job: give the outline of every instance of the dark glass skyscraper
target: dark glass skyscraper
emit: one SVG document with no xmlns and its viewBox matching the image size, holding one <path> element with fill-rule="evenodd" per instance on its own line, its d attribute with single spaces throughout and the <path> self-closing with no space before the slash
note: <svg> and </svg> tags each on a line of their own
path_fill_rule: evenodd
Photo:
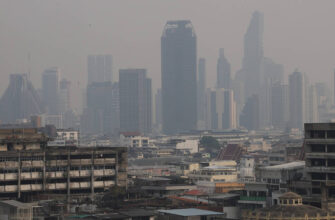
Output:
<svg viewBox="0 0 335 220">
<path fill-rule="evenodd" d="M 163 124 L 163 132 L 167 134 L 171 134 L 196 129 L 197 125 L 197 55 L 196 36 L 191 21 L 185 20 L 180 20 L 178 21 L 168 21 L 165 26 L 161 39 L 161 60 L 162 82 L 162 102 Z"/>
<path fill-rule="evenodd" d="M 151 133 L 152 125 L 152 98 L 151 83 L 151 79 L 147 78 L 146 73 L 146 69 L 121 69 L 119 72 L 119 85 L 120 107 L 120 130 L 124 132 L 139 132 L 145 134 Z"/>
<path fill-rule="evenodd" d="M 60 71 L 58 68 L 54 67 L 45 70 L 42 75 L 42 89 L 43 101 L 46 107 L 47 113 L 47 114 L 51 115 L 55 115 L 59 114 L 59 79 Z"/>
</svg>

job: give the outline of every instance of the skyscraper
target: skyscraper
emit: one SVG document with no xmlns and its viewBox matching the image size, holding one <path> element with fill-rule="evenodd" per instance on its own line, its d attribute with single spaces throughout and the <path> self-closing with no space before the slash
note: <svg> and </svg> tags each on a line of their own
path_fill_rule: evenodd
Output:
<svg viewBox="0 0 335 220">
<path fill-rule="evenodd" d="M 263 27 L 264 23 L 263 18 L 263 14 L 257 11 L 252 14 L 253 15 L 246 33 L 244 36 L 244 55 L 242 63 L 242 68 L 244 76 L 245 92 L 246 98 L 251 95 L 255 94 L 259 94 L 259 90 L 261 86 L 262 74 L 263 50 Z"/>
<path fill-rule="evenodd" d="M 163 126 L 163 132 L 167 134 L 171 134 L 196 129 L 197 125 L 197 55 L 196 36 L 191 21 L 185 20 L 180 20 L 178 21 L 168 21 L 165 26 L 161 39 L 161 60 L 162 82 L 162 94 Z"/>
<path fill-rule="evenodd" d="M 122 69 L 119 71 L 120 111 L 120 130 L 127 132 L 139 132 L 145 134 L 151 133 L 152 125 L 152 104 L 151 83 L 151 79 L 147 78 L 145 69 Z"/>
<path fill-rule="evenodd" d="M 198 115 L 198 128 L 200 129 L 204 129 L 205 127 L 206 107 L 206 61 L 204 58 L 200 58 L 198 62 L 198 85 L 197 89 L 198 93 L 197 95 L 198 101 L 197 103 L 198 107 L 197 111 Z"/>
<path fill-rule="evenodd" d="M 46 107 L 46 111 L 48 115 L 58 115 L 59 113 L 59 82 L 60 72 L 59 68 L 55 67 L 54 67 L 47 69 L 43 72 L 42 77 L 42 91 L 43 101 Z"/>
<path fill-rule="evenodd" d="M 247 99 L 240 116 L 240 125 L 248 129 L 249 130 L 255 130 L 259 129 L 259 105 L 259 98 L 257 95 L 253 95 L 248 98 Z"/>
<path fill-rule="evenodd" d="M 305 121 L 305 97 L 306 99 L 305 92 L 306 92 L 305 85 L 305 80 L 304 75 L 300 72 L 296 71 L 289 75 L 289 105 L 290 127 L 293 128 L 298 128 L 302 130 L 304 121 Z"/>
<path fill-rule="evenodd" d="M 87 106 L 84 110 L 82 117 L 81 124 L 82 129 L 81 129 L 83 133 L 94 134 L 113 134 L 117 132 L 119 128 L 119 118 L 118 114 L 119 102 L 119 89 L 117 83 L 112 84 L 112 82 L 92 82 L 87 88 L 86 100 Z"/>
<path fill-rule="evenodd" d="M 222 120 L 222 128 L 225 129 L 234 129 L 237 127 L 236 114 L 236 104 L 234 100 L 234 95 L 232 90 L 228 89 L 227 88 L 224 92 L 224 110 Z"/>
<path fill-rule="evenodd" d="M 230 89 L 232 88 L 231 81 L 231 66 L 229 62 L 225 56 L 224 55 L 224 50 L 225 49 L 221 48 L 219 50 L 219 57 L 217 61 L 217 87 L 219 88 Z"/>
<path fill-rule="evenodd" d="M 288 87 L 287 85 L 283 85 L 279 83 L 275 83 L 277 84 L 272 85 L 271 92 L 271 124 L 276 128 L 285 128 L 285 126 L 288 120 Z"/>
<path fill-rule="evenodd" d="M 162 98 L 161 89 L 157 89 L 157 91 L 155 95 L 155 124 L 159 130 L 161 129 L 162 121 Z"/>
<path fill-rule="evenodd" d="M 59 107 L 60 113 L 62 113 L 63 114 L 71 109 L 71 82 L 66 79 L 62 79 L 60 82 L 59 91 Z"/>
<path fill-rule="evenodd" d="M 88 82 L 88 85 L 94 82 L 112 82 L 113 77 L 112 74 L 112 55 L 89 55 L 87 59 Z"/>
<path fill-rule="evenodd" d="M 37 92 L 28 78 L 27 74 L 11 74 L 8 88 L 5 91 L 3 95 L 0 100 L 0 119 L 1 123 L 13 123 L 17 121 L 15 120 L 22 119 L 27 119 L 35 115 L 39 115 L 45 112 L 44 110 L 42 102 Z"/>
<path fill-rule="evenodd" d="M 207 113 L 207 129 L 221 130 L 226 129 L 232 129 L 236 128 L 237 124 L 236 117 L 236 105 L 234 99 L 233 90 L 228 90 L 221 88 L 215 88 L 217 89 L 208 90 L 207 95 L 208 102 L 207 107 L 208 108 Z"/>
</svg>

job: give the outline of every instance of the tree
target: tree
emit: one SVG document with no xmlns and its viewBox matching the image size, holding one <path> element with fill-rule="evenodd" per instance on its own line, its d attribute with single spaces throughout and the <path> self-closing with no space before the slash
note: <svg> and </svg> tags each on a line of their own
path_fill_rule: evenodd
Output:
<svg viewBox="0 0 335 220">
<path fill-rule="evenodd" d="M 217 140 L 217 139 L 211 136 L 203 136 L 200 140 L 200 144 L 204 149 L 205 147 L 205 151 L 211 154 L 211 156 L 213 156 L 217 154 L 217 153 L 220 149 L 221 148 L 220 144 Z"/>
</svg>

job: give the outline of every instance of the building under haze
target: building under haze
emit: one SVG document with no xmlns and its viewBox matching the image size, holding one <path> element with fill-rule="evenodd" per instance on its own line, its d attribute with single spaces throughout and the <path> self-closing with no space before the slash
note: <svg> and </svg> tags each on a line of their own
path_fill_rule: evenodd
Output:
<svg viewBox="0 0 335 220">
<path fill-rule="evenodd" d="M 258 130 L 260 126 L 259 119 L 260 115 L 259 114 L 259 97 L 258 95 L 255 95 L 248 97 L 242 111 L 240 115 L 240 121 L 239 121 L 241 126 L 246 128 L 249 130 Z"/>
<path fill-rule="evenodd" d="M 197 111 L 198 117 L 198 129 L 203 129 L 205 128 L 206 114 L 206 105 L 207 107 L 206 98 L 206 61 L 204 58 L 200 58 L 198 62 L 198 83 L 197 92 L 198 90 L 197 97 L 197 103 L 198 107 Z"/>
<path fill-rule="evenodd" d="M 197 128 L 197 52 L 196 35 L 193 27 L 191 21 L 187 20 L 180 20 L 178 21 L 168 21 L 165 26 L 161 39 L 161 60 L 162 82 L 162 100 L 163 122 L 163 133 L 170 134 L 191 130 Z"/>
<path fill-rule="evenodd" d="M 18 120 L 23 119 L 27 119 L 34 115 L 39 115 L 45 112 L 44 110 L 42 102 L 37 92 L 28 78 L 28 74 L 11 74 L 8 88 L 5 91 L 3 95 L 0 100 L 0 123 L 14 123 Z"/>
<path fill-rule="evenodd" d="M 120 106 L 120 130 L 123 132 L 139 132 L 145 134 L 151 133 L 152 125 L 152 108 L 151 79 L 147 78 L 146 73 L 146 69 L 121 69 L 119 72 L 119 84 Z"/>
<path fill-rule="evenodd" d="M 225 56 L 224 55 L 224 49 L 222 48 L 220 48 L 219 53 L 219 57 L 217 61 L 217 86 L 218 88 L 231 89 L 231 66 L 229 62 Z"/>
<path fill-rule="evenodd" d="M 302 131 L 304 120 L 305 122 L 305 100 L 306 96 L 305 95 L 306 91 L 305 86 L 305 81 L 304 74 L 300 72 L 296 71 L 289 75 L 289 115 L 290 127 L 293 128 L 298 128 Z"/>
<path fill-rule="evenodd" d="M 94 82 L 87 86 L 87 96 L 86 98 L 87 106 L 84 110 L 81 120 L 81 127 L 82 133 L 93 134 L 114 134 L 118 132 L 119 126 L 119 92 L 118 83 L 106 82 Z"/>
<path fill-rule="evenodd" d="M 58 115 L 59 113 L 59 85 L 60 69 L 56 67 L 52 67 L 45 70 L 42 74 L 42 91 L 43 102 L 45 105 L 46 109 L 46 113 L 49 115 Z"/>
<path fill-rule="evenodd" d="M 87 59 L 88 82 L 88 85 L 94 82 L 112 82 L 113 78 L 112 71 L 112 55 L 89 55 Z"/>
<path fill-rule="evenodd" d="M 207 95 L 208 104 L 207 107 L 207 129 L 219 130 L 228 129 L 232 129 L 236 128 L 237 124 L 236 117 L 236 105 L 234 99 L 233 90 L 228 90 L 221 88 L 217 88 L 213 90 L 208 90 Z"/>
</svg>

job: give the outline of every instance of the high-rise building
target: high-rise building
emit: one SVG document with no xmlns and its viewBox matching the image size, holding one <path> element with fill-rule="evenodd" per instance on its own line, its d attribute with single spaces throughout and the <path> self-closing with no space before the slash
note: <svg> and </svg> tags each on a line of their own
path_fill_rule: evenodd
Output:
<svg viewBox="0 0 335 220">
<path fill-rule="evenodd" d="M 228 89 L 227 88 L 224 92 L 224 110 L 222 120 L 222 128 L 225 129 L 234 129 L 237 127 L 236 114 L 236 104 L 234 100 L 234 95 L 232 90 Z"/>
<path fill-rule="evenodd" d="M 288 106 L 289 108 L 288 101 L 288 86 L 279 83 L 275 83 L 277 84 L 272 85 L 271 92 L 271 119 L 272 125 L 276 128 L 281 128 L 281 129 L 285 128 L 286 124 L 288 120 Z"/>
<path fill-rule="evenodd" d="M 59 113 L 59 82 L 60 72 L 59 68 L 55 67 L 54 67 L 47 69 L 43 72 L 42 77 L 42 91 L 43 101 L 46 107 L 46 111 L 48 115 L 58 115 Z"/>
<path fill-rule="evenodd" d="M 307 87 L 307 91 L 306 95 L 307 95 L 306 99 L 307 107 L 306 109 L 308 117 L 304 122 L 313 123 L 319 122 L 318 107 L 317 100 L 317 96 L 316 89 L 315 85 L 310 85 L 308 86 Z"/>
<path fill-rule="evenodd" d="M 306 92 L 305 87 L 305 78 L 303 73 L 296 71 L 289 76 L 289 113 L 290 127 L 293 128 L 298 128 L 302 130 L 304 121 L 305 119 L 305 97 L 306 99 L 305 92 Z"/>
<path fill-rule="evenodd" d="M 263 31 L 264 25 L 263 14 L 257 11 L 253 13 L 253 15 L 246 33 L 244 36 L 244 55 L 242 64 L 242 68 L 244 76 L 245 91 L 246 97 L 250 96 L 254 94 L 259 94 L 259 90 L 261 87 L 262 74 L 263 52 Z"/>
<path fill-rule="evenodd" d="M 161 60 L 162 82 L 162 94 L 163 126 L 163 133 L 170 134 L 196 129 L 197 125 L 197 56 L 196 35 L 190 20 L 180 20 L 178 21 L 168 21 L 165 26 L 161 39 Z"/>
<path fill-rule="evenodd" d="M 155 123 L 157 128 L 160 129 L 161 129 L 162 121 L 162 98 L 161 89 L 157 89 L 157 91 L 155 95 Z"/>
<path fill-rule="evenodd" d="M 152 104 L 151 83 L 151 79 L 147 78 L 146 73 L 146 69 L 122 69 L 119 71 L 120 111 L 120 130 L 124 132 L 139 132 L 145 134 L 151 133 L 152 125 Z"/>
<path fill-rule="evenodd" d="M 87 59 L 88 82 L 88 86 L 89 85 L 94 82 L 112 82 L 113 78 L 112 71 L 112 55 L 89 55 Z"/>
<path fill-rule="evenodd" d="M 232 88 L 231 81 L 231 66 L 229 62 L 225 56 L 224 55 L 224 50 L 225 49 L 221 48 L 219 50 L 219 57 L 217 61 L 217 87 L 219 88 L 230 89 Z"/>
<path fill-rule="evenodd" d="M 203 129 L 205 128 L 206 108 L 206 67 L 206 61 L 204 58 L 200 58 L 198 62 L 198 85 L 197 89 L 198 93 L 197 95 L 198 101 L 197 103 L 198 107 L 197 111 L 198 115 L 198 127 L 199 129 Z"/>
<path fill-rule="evenodd" d="M 253 95 L 248 98 L 247 99 L 240 116 L 240 125 L 248 129 L 249 130 L 258 130 L 260 125 L 259 122 L 259 99 L 258 95 Z"/>
<path fill-rule="evenodd" d="M 208 104 L 207 107 L 207 121 L 206 125 L 207 129 L 219 130 L 228 129 L 232 129 L 236 128 L 237 124 L 236 119 L 236 105 L 234 99 L 233 90 L 226 90 L 222 88 L 215 88 L 217 89 L 208 90 L 207 95 Z"/>
<path fill-rule="evenodd" d="M 114 134 L 118 132 L 119 128 L 119 89 L 117 83 L 107 82 L 94 82 L 87 86 L 87 93 L 86 102 L 87 106 L 84 110 L 81 120 L 81 132 L 91 134 Z"/>
<path fill-rule="evenodd" d="M 61 114 L 63 114 L 71 109 L 71 83 L 70 81 L 66 79 L 62 79 L 60 82 L 59 91 L 59 109 Z"/>
<path fill-rule="evenodd" d="M 0 123 L 14 123 L 18 120 L 23 119 L 28 119 L 32 116 L 39 115 L 44 113 L 43 105 L 40 97 L 30 81 L 29 80 L 27 74 L 11 74 L 8 88 L 5 91 L 3 95 L 0 100 Z"/>
</svg>

